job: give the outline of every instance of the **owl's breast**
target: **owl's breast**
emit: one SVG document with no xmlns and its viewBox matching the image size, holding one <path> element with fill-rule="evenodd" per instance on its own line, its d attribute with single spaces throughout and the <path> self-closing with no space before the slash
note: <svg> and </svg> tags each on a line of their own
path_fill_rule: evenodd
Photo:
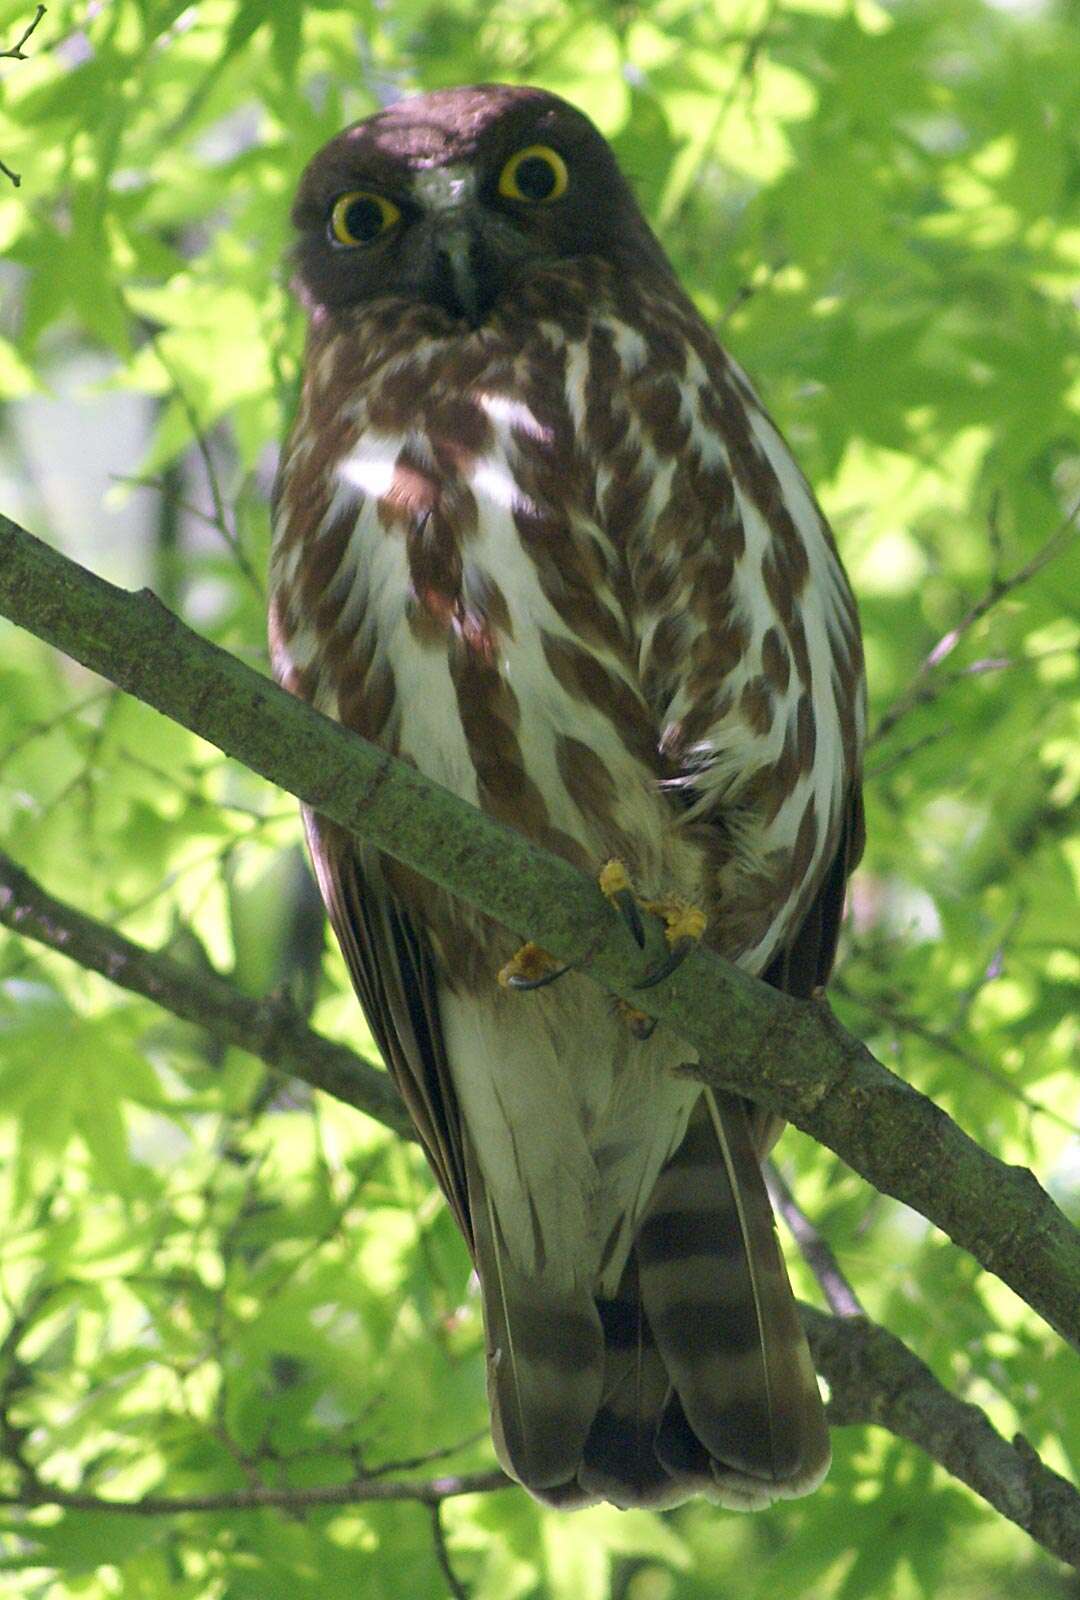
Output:
<svg viewBox="0 0 1080 1600">
<path fill-rule="evenodd" d="M 353 397 L 332 458 L 306 445 L 305 413 L 319 409 L 319 374 L 333 369 L 328 357 L 312 364 L 308 395 L 283 462 L 275 526 L 271 628 L 277 677 L 359 733 L 386 746 L 456 793 L 590 871 L 616 853 L 650 886 L 693 890 L 699 852 L 672 838 L 670 805 L 663 790 L 657 724 L 639 685 L 637 624 L 624 550 L 598 518 L 598 500 L 612 491 L 610 458 L 587 447 L 575 415 L 589 384 L 576 350 L 547 340 L 542 328 L 523 350 L 465 340 L 461 351 L 432 349 L 417 357 L 413 383 L 403 384 L 400 369 Z"/>
</svg>

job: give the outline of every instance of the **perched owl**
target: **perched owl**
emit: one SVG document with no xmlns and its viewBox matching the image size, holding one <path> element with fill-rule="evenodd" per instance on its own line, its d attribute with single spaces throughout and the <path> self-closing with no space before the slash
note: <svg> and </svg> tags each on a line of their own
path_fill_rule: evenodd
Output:
<svg viewBox="0 0 1080 1600">
<path fill-rule="evenodd" d="M 859 780 L 864 698 L 857 613 L 827 525 L 777 429 L 678 283 L 603 138 L 578 110 L 539 89 L 485 85 L 407 99 L 345 130 L 310 161 L 295 203 L 297 289 L 310 317 L 301 401 L 276 484 L 270 628 L 275 675 L 287 688 L 485 811 L 596 876 L 633 923 L 633 895 L 664 916 L 673 962 L 694 935 L 778 988 L 807 997 L 828 978 L 848 875 L 861 843 Z M 305 819 L 320 888 L 362 1005 L 477 1267 L 483 1302 L 493 1437 L 504 1469 L 551 1505 L 670 1505 L 695 1492 L 744 1509 L 811 1491 L 826 1472 L 830 1450 L 817 1384 L 777 1242 L 759 1164 L 779 1128 L 741 1099 L 709 1091 L 684 1071 L 694 1052 L 670 1030 L 616 1003 L 583 974 L 546 972 L 543 954 L 390 859 L 312 814 Z"/>
</svg>

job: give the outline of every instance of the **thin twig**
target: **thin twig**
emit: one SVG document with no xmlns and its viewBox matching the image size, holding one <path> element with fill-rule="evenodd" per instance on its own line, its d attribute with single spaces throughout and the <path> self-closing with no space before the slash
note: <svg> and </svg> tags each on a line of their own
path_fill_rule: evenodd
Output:
<svg viewBox="0 0 1080 1600">
<path fill-rule="evenodd" d="M 450 1446 L 442 1446 L 413 1457 L 394 1460 L 369 1470 L 367 1477 L 375 1478 L 394 1473 L 415 1471 L 436 1461 L 456 1455 L 486 1439 L 489 1430 L 483 1428 Z"/>
<path fill-rule="evenodd" d="M 1064 1117 L 1048 1105 L 1031 1097 L 1000 1069 L 990 1066 L 955 1041 L 950 1034 L 936 1029 L 906 1012 L 886 997 L 864 995 L 852 989 L 841 975 L 832 979 L 832 988 L 847 1000 L 861 1007 L 871 1016 L 902 1033 L 907 1033 L 957 1061 L 969 1070 L 986 1078 L 1005 1094 L 1022 1104 L 1031 1114 L 1044 1117 L 1074 1135 L 1080 1136 L 1080 1126 Z"/>
<path fill-rule="evenodd" d="M 40 3 L 33 18 L 15 45 L 0 52 L 0 59 L 13 59 L 22 61 L 28 59 L 22 49 L 46 14 L 46 7 Z M 22 177 L 0 159 L 0 170 L 16 188 L 21 187 Z"/>
<path fill-rule="evenodd" d="M 46 14 L 46 6 L 39 3 L 34 17 L 25 29 L 22 35 L 15 45 L 4 50 L 0 50 L 0 59 L 27 60 L 23 48 Z"/>
<path fill-rule="evenodd" d="M 717 106 L 693 170 L 683 182 L 677 202 L 667 206 L 668 219 L 678 215 L 688 196 L 697 187 L 703 171 L 713 154 L 717 142 L 736 98 L 744 84 L 753 82 L 759 57 L 774 23 L 779 7 L 779 0 L 768 0 L 762 19 L 756 28 L 743 38 L 741 54 L 731 80 Z"/>
<path fill-rule="evenodd" d="M 251 1511 L 273 1508 L 289 1510 L 370 1502 L 413 1501 L 429 1505 L 462 1495 L 495 1492 L 512 1486 L 512 1480 L 498 1470 L 415 1481 L 355 1479 L 339 1484 L 298 1487 L 259 1486 L 216 1494 L 177 1496 L 146 1495 L 134 1500 L 121 1500 L 82 1491 L 66 1491 L 38 1480 L 16 1493 L 0 1494 L 0 1505 L 31 1507 L 50 1505 L 75 1511 L 114 1512 L 121 1515 L 158 1516 L 200 1512 Z"/>
<path fill-rule="evenodd" d="M 871 762 L 866 766 L 863 776 L 866 783 L 876 782 L 893 770 L 905 764 L 912 756 L 942 740 L 951 737 L 955 730 L 952 724 L 945 724 L 914 740 L 891 755 L 877 762 Z"/>
<path fill-rule="evenodd" d="M 221 525 L 216 515 L 207 512 L 192 501 L 170 489 L 163 477 L 116 473 L 110 472 L 108 476 L 110 481 L 126 487 L 154 490 L 163 497 L 168 497 L 177 509 L 208 527 L 220 533 Z"/>
<path fill-rule="evenodd" d="M 1063 551 L 1074 532 L 1080 505 L 1079 501 L 1031 559 L 1009 578 L 1001 578 L 999 534 L 991 532 L 991 548 L 994 553 L 990 584 L 982 596 L 969 607 L 957 624 L 946 632 L 924 659 L 907 689 L 884 713 L 867 741 L 868 748 L 881 740 L 912 710 L 937 698 L 944 684 L 930 681 L 934 672 L 953 651 L 965 635 L 1002 600 L 1029 582 Z M 995 509 L 991 515 L 991 529 L 997 514 Z"/>
<path fill-rule="evenodd" d="M 435 1552 L 439 1567 L 447 1584 L 452 1600 L 469 1600 L 469 1591 L 457 1576 L 453 1568 L 448 1551 L 442 1519 L 442 1500 L 437 1500 L 429 1506 L 432 1528 L 432 1534 Z"/>
<path fill-rule="evenodd" d="M 828 1305 L 837 1317 L 864 1316 L 864 1310 L 853 1288 L 839 1267 L 832 1249 L 800 1208 L 789 1186 L 774 1162 L 768 1161 L 765 1170 L 766 1183 L 775 1208 L 783 1217 L 821 1289 Z"/>
<path fill-rule="evenodd" d="M 264 586 L 248 560 L 238 533 L 227 512 L 225 499 L 208 441 L 197 413 L 181 382 L 177 372 L 164 352 L 162 341 L 155 337 L 153 343 L 155 353 L 171 382 L 190 429 L 206 474 L 214 511 L 213 523 L 232 552 L 242 573 L 260 597 L 264 597 Z"/>
</svg>

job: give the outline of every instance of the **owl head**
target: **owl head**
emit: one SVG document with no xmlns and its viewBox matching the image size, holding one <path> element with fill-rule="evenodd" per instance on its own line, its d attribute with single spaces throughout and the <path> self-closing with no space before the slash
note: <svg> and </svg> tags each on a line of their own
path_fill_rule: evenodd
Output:
<svg viewBox="0 0 1080 1600">
<path fill-rule="evenodd" d="M 315 155 L 303 174 L 292 216 L 300 235 L 295 254 L 299 292 L 308 305 L 333 312 L 388 295 L 429 303 L 475 327 L 483 322 L 524 269 L 584 256 L 600 257 L 621 271 L 671 271 L 605 141 L 586 116 L 561 99 L 536 88 L 481 84 L 404 100 L 344 130 Z"/>
</svg>

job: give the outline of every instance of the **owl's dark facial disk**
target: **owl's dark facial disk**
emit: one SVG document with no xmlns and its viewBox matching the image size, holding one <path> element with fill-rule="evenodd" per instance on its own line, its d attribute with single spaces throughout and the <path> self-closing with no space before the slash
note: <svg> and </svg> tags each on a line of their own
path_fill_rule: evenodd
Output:
<svg viewBox="0 0 1080 1600">
<path fill-rule="evenodd" d="M 299 291 L 310 307 L 334 311 L 388 295 L 434 304 L 474 328 L 480 325 L 527 266 L 589 255 L 605 258 L 624 271 L 646 264 L 666 270 L 666 262 L 604 140 L 585 116 L 560 99 L 537 89 L 484 85 L 438 92 L 402 102 L 344 131 L 314 156 L 303 176 L 292 216 L 300 235 L 296 250 Z"/>
</svg>

